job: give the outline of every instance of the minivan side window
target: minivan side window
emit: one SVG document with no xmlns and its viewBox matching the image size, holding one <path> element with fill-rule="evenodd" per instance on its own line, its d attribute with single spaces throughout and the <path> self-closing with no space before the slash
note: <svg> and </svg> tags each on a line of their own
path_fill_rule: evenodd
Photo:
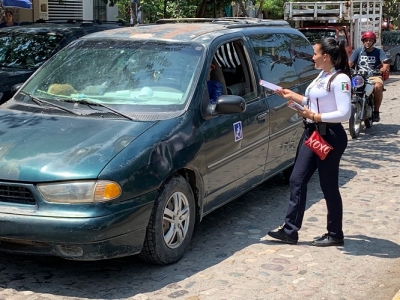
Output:
<svg viewBox="0 0 400 300">
<path fill-rule="evenodd" d="M 300 81 L 308 80 L 312 80 L 319 74 L 319 70 L 315 69 L 313 59 L 314 51 L 311 45 L 308 40 L 299 35 L 293 34 L 288 34 L 291 40 L 290 49 L 291 54 L 293 59 L 295 71 L 302 80 Z"/>
<path fill-rule="evenodd" d="M 287 35 L 278 33 L 272 34 L 261 34 L 249 36 L 251 44 L 252 44 L 258 64 L 262 79 L 271 82 L 284 88 L 290 88 L 295 85 L 298 79 L 294 66 L 294 62 L 292 56 L 292 54 L 289 50 L 292 43 L 290 39 Z"/>
<path fill-rule="evenodd" d="M 228 95 L 237 95 L 242 97 L 247 101 L 254 99 L 257 95 L 257 90 L 255 81 L 254 72 L 247 58 L 248 56 L 241 40 L 232 41 L 219 45 L 212 59 L 213 69 L 210 75 L 210 79 L 217 81 L 222 85 L 223 94 Z"/>
</svg>

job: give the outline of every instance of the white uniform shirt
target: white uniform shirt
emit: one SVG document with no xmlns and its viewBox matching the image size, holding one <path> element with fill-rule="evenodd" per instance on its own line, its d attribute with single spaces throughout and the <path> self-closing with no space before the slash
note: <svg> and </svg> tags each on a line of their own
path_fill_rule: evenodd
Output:
<svg viewBox="0 0 400 300">
<path fill-rule="evenodd" d="M 336 76 L 331 83 L 330 93 L 328 90 L 328 82 L 331 76 L 337 72 L 333 72 L 327 75 L 323 70 L 318 76 L 308 87 L 306 91 L 306 96 L 303 100 L 303 105 L 308 105 L 310 110 L 316 113 L 320 113 L 322 122 L 334 123 L 345 122 L 349 120 L 351 113 L 351 81 L 349 77 L 342 73 Z M 318 106 L 317 103 L 317 98 L 318 100 Z"/>
</svg>

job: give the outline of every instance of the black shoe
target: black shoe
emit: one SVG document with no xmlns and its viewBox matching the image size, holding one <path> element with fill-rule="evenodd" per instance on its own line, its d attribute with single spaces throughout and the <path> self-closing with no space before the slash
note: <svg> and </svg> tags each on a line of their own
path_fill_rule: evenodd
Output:
<svg viewBox="0 0 400 300">
<path fill-rule="evenodd" d="M 268 232 L 268 235 L 282 242 L 289 244 L 295 244 L 297 243 L 297 239 L 294 239 L 290 237 L 290 236 L 286 234 L 283 227 L 285 226 L 283 225 L 281 225 L 278 229 L 271 231 Z"/>
<path fill-rule="evenodd" d="M 380 116 L 379 112 L 374 111 L 373 114 L 372 121 L 375 122 L 379 122 L 380 120 Z"/>
<path fill-rule="evenodd" d="M 335 238 L 332 237 L 327 234 L 324 234 L 322 237 L 315 240 L 312 243 L 313 246 L 321 247 L 336 246 L 343 246 L 344 244 L 344 240 Z"/>
</svg>

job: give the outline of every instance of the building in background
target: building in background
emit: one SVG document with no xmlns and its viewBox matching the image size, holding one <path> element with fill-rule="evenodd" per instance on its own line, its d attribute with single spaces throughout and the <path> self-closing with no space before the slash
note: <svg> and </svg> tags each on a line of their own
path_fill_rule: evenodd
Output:
<svg viewBox="0 0 400 300">
<path fill-rule="evenodd" d="M 118 11 L 117 5 L 112 7 L 100 0 L 63 0 L 60 4 L 60 0 L 33 0 L 33 10 L 17 9 L 18 18 L 17 22 L 31 22 L 39 19 L 50 20 L 68 19 L 85 20 L 116 21 L 117 21 Z"/>
</svg>

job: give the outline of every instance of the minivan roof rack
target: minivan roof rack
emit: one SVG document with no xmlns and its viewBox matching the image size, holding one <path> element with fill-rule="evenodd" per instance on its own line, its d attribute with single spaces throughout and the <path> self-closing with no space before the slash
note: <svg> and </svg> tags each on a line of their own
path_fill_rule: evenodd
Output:
<svg viewBox="0 0 400 300">
<path fill-rule="evenodd" d="M 125 24 L 122 20 L 114 21 L 109 21 L 93 20 L 73 19 L 53 19 L 49 20 L 39 19 L 34 23 L 41 23 L 60 24 L 85 24 L 84 26 L 88 26 L 87 24 L 100 24 L 98 25 L 105 24 L 114 24 L 122 26 L 126 25 Z"/>
<path fill-rule="evenodd" d="M 156 24 L 179 23 L 211 23 L 226 24 L 228 28 L 248 26 L 251 25 L 259 25 L 264 24 L 262 25 L 277 26 L 290 26 L 288 22 L 284 20 L 261 19 L 257 18 L 247 17 L 223 17 L 219 18 L 180 18 L 164 19 L 160 19 L 155 22 Z"/>
</svg>

